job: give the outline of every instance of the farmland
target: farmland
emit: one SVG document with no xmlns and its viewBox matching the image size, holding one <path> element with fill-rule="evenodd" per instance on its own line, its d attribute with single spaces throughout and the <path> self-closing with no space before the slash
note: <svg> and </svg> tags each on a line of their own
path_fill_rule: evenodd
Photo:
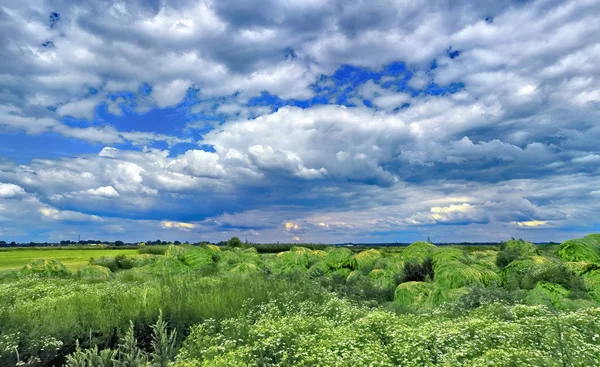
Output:
<svg viewBox="0 0 600 367">
<path fill-rule="evenodd" d="M 115 256 L 119 254 L 123 254 L 127 256 L 133 256 L 137 254 L 137 250 L 131 249 L 99 249 L 93 248 L 89 249 L 73 249 L 65 248 L 61 249 L 47 248 L 38 248 L 6 249 L 0 249 L 0 271 L 11 269 L 18 269 L 37 259 L 44 258 L 50 258 L 58 260 L 71 270 L 76 270 L 80 267 L 88 264 L 90 258 L 94 257 L 111 256 Z"/>
<path fill-rule="evenodd" d="M 600 359 L 600 236 L 594 235 L 567 241 L 558 246 L 537 246 L 523 240 L 509 240 L 497 246 L 440 246 L 420 241 L 405 247 L 367 248 L 287 246 L 278 252 L 241 245 L 236 247 L 208 245 L 152 246 L 136 249 L 26 249 L 2 250 L 0 280 L 0 365 L 47 366 L 411 366 L 594 366 Z"/>
</svg>

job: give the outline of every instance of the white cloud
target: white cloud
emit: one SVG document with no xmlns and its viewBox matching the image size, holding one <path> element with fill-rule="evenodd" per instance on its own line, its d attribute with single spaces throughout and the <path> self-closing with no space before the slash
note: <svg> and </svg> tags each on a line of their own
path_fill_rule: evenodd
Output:
<svg viewBox="0 0 600 367">
<path fill-rule="evenodd" d="M 118 197 L 120 196 L 118 192 L 111 186 L 103 186 L 105 187 L 100 187 L 96 189 L 89 189 L 85 191 L 88 194 L 93 196 L 97 196 L 107 198 L 113 198 Z"/>
</svg>

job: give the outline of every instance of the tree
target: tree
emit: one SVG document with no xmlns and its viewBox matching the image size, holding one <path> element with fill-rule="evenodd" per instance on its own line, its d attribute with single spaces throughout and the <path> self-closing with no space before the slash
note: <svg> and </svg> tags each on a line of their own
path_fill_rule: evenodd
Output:
<svg viewBox="0 0 600 367">
<path fill-rule="evenodd" d="M 124 246 L 124 242 L 119 240 L 118 240 L 114 242 L 115 246 Z"/>
<path fill-rule="evenodd" d="M 226 245 L 230 247 L 241 247 L 242 245 L 242 244 L 241 240 L 237 237 L 233 237 L 227 241 Z"/>
</svg>

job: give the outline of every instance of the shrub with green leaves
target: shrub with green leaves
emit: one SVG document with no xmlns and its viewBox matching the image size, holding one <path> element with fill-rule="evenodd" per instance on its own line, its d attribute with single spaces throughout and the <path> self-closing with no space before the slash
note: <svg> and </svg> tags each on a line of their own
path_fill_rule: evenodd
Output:
<svg viewBox="0 0 600 367">
<path fill-rule="evenodd" d="M 401 255 L 403 261 L 410 261 L 423 262 L 426 258 L 431 256 L 436 251 L 437 247 L 431 243 L 425 242 L 415 242 L 410 245 L 404 249 Z"/>
<path fill-rule="evenodd" d="M 211 319 L 192 328 L 176 358 L 175 367 L 202 366 L 402 366 L 410 367 L 437 366 L 467 367 L 512 366 L 586 367 L 596 365 L 600 357 L 600 309 L 593 308 L 571 312 L 556 313 L 543 306 L 509 306 L 490 304 L 465 313 L 459 317 L 439 311 L 425 311 L 421 314 L 398 314 L 380 309 L 373 309 L 333 297 L 324 303 L 305 301 L 292 304 L 276 300 L 259 306 L 248 315 L 224 320 Z"/>
<path fill-rule="evenodd" d="M 361 252 L 353 256 L 353 268 L 358 270 L 365 269 L 372 269 L 377 261 L 382 257 L 381 253 L 375 249 L 370 249 Z"/>
<path fill-rule="evenodd" d="M 457 261 L 443 263 L 435 267 L 435 273 L 434 280 L 441 288 L 452 289 L 476 285 L 490 286 L 494 283 L 500 283 L 500 277 L 493 271 L 481 266 L 475 265 L 466 265 Z"/>
<path fill-rule="evenodd" d="M 433 279 L 434 275 L 433 261 L 429 256 L 421 262 L 410 260 L 404 263 L 402 274 L 401 282 L 413 282 L 430 281 Z"/>
<path fill-rule="evenodd" d="M 88 265 L 81 268 L 77 270 L 77 277 L 82 280 L 90 282 L 98 282 L 107 281 L 112 279 L 113 275 L 108 268 L 96 265 Z"/>
<path fill-rule="evenodd" d="M 505 242 L 503 247 L 509 250 L 513 249 L 518 250 L 521 256 L 532 256 L 537 254 L 537 251 L 534 245 L 530 242 L 525 241 L 521 239 L 517 240 L 512 239 Z"/>
<path fill-rule="evenodd" d="M 324 260 L 326 264 L 330 269 L 334 270 L 338 270 L 344 268 L 352 269 L 353 263 L 353 255 L 351 250 L 347 248 L 339 247 L 334 248 L 327 248 L 327 255 Z"/>
<path fill-rule="evenodd" d="M 54 259 L 41 259 L 39 260 L 35 260 L 23 267 L 19 272 L 23 275 L 31 275 L 33 274 L 41 276 L 54 276 L 63 277 L 71 275 L 71 271 L 66 268 L 61 262 Z"/>
<path fill-rule="evenodd" d="M 587 238 L 567 240 L 561 244 L 558 249 L 558 255 L 563 261 L 578 262 L 582 261 L 596 263 L 600 263 L 600 244 L 593 237 Z"/>
<path fill-rule="evenodd" d="M 206 265 L 212 264 L 214 261 L 214 253 L 210 249 L 204 248 L 190 248 L 183 252 L 180 256 L 181 261 L 192 269 L 196 270 Z"/>
<path fill-rule="evenodd" d="M 459 261 L 465 257 L 465 253 L 461 249 L 453 247 L 439 247 L 432 252 L 431 257 L 433 261 L 434 267 L 440 264 L 440 265 L 445 263 Z"/>
<path fill-rule="evenodd" d="M 416 308 L 424 304 L 435 289 L 435 284 L 427 282 L 406 282 L 398 285 L 395 291 L 394 298 L 394 303 L 411 308 Z"/>
</svg>

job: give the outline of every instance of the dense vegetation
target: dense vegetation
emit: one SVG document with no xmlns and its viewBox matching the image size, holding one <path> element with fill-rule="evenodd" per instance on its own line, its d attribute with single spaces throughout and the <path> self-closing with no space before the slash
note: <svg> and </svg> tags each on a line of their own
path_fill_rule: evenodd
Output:
<svg viewBox="0 0 600 367">
<path fill-rule="evenodd" d="M 419 241 L 407 247 L 356 249 L 344 247 L 292 247 L 278 253 L 276 247 L 261 251 L 234 240 L 219 246 L 205 244 L 145 246 L 133 253 L 109 252 L 88 257 L 87 265 L 69 268 L 57 259 L 36 259 L 20 269 L 0 272 L 0 366 L 49 366 L 297 366 L 591 366 L 600 361 L 600 236 L 593 235 L 549 247 L 537 246 L 522 240 L 510 240 L 499 246 L 439 246 Z"/>
</svg>

